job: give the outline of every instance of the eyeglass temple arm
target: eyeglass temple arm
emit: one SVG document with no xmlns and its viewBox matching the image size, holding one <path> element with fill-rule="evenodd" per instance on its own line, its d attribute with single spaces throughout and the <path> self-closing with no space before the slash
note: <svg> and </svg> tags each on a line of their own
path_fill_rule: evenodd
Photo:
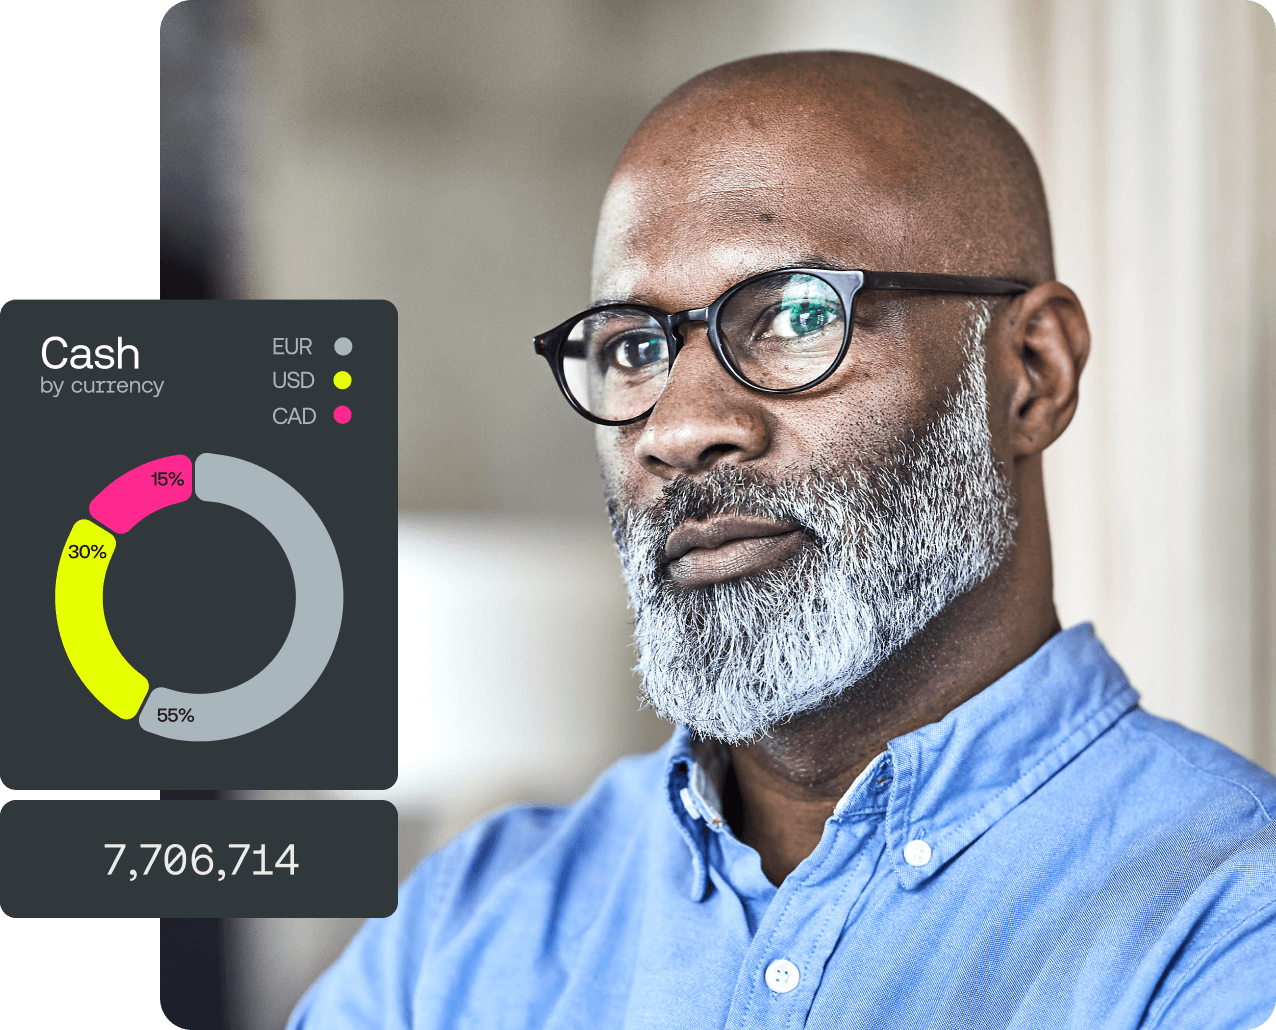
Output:
<svg viewBox="0 0 1276 1030">
<path fill-rule="evenodd" d="M 1008 295 L 1026 292 L 1031 286 L 1010 280 L 996 278 L 922 273 L 901 273 L 865 271 L 863 289 L 893 289 L 998 295 Z"/>
</svg>

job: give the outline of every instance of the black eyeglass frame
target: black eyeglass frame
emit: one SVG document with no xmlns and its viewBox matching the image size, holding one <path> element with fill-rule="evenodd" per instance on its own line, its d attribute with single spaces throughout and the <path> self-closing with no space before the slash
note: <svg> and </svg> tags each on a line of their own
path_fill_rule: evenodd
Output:
<svg viewBox="0 0 1276 1030">
<path fill-rule="evenodd" d="M 735 380 L 750 389 L 769 394 L 786 395 L 810 389 L 825 381 L 840 367 L 851 341 L 855 300 L 859 291 L 884 289 L 992 295 L 1015 295 L 1028 291 L 1031 286 L 1011 280 L 987 277 L 905 272 L 901 273 L 792 267 L 775 269 L 757 274 L 733 285 L 708 306 L 669 313 L 638 303 L 616 303 L 589 308 L 534 338 L 534 351 L 545 358 L 563 395 L 578 414 L 599 425 L 622 426 L 635 423 L 649 417 L 657 402 L 640 414 L 624 420 L 607 420 L 588 411 L 570 392 L 563 369 L 562 350 L 571 329 L 584 318 L 594 314 L 623 309 L 641 311 L 651 316 L 663 329 L 669 348 L 669 376 L 683 343 L 675 330 L 689 322 L 705 323 L 711 346 L 718 361 Z M 721 309 L 736 292 L 762 279 L 782 273 L 815 276 L 830 285 L 837 293 L 846 314 L 843 340 L 838 354 L 824 373 L 807 383 L 796 387 L 774 388 L 760 386 L 748 380 L 733 364 L 723 347 L 718 326 Z"/>
</svg>

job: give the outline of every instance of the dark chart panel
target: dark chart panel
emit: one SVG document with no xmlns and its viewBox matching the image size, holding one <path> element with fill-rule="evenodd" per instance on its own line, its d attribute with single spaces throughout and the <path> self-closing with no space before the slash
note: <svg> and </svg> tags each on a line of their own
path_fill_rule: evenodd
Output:
<svg viewBox="0 0 1276 1030">
<path fill-rule="evenodd" d="M 0 519 L 8 550 L 0 632 L 7 663 L 0 689 L 0 775 L 10 788 L 282 789 L 390 787 L 396 776 L 397 582 L 397 314 L 385 301 L 11 301 L 0 312 L 0 352 L 15 373 L 3 415 L 5 504 Z"/>
</svg>

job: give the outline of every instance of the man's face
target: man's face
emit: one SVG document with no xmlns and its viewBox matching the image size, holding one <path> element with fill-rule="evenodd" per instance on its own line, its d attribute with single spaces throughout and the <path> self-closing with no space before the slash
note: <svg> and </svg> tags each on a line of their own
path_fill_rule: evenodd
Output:
<svg viewBox="0 0 1276 1030">
<path fill-rule="evenodd" d="M 987 322 L 965 297 L 881 291 L 860 294 L 850 350 L 835 374 L 819 387 L 789 396 L 766 395 L 736 383 L 716 361 L 702 325 L 689 327 L 666 389 L 648 419 L 626 427 L 598 427 L 597 440 L 613 522 L 630 586 L 646 690 L 657 711 L 724 740 L 751 739 L 788 716 L 824 703 L 850 686 L 1005 558 L 1013 529 L 1009 486 L 999 472 L 988 428 L 981 342 Z M 595 257 L 594 302 L 635 301 L 669 311 L 706 305 L 734 283 L 760 271 L 789 266 L 950 271 L 951 257 L 893 185 L 906 168 L 832 161 L 835 130 L 748 123 L 720 128 L 717 138 L 668 128 L 632 154 L 607 194 Z"/>
</svg>

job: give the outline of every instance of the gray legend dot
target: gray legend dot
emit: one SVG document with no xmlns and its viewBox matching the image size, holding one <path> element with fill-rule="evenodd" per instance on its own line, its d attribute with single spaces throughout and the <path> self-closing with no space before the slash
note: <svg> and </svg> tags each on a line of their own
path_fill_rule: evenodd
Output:
<svg viewBox="0 0 1276 1030">
<path fill-rule="evenodd" d="M 343 356 L 350 355 L 352 348 L 352 343 L 350 339 L 345 337 L 341 337 L 334 342 L 334 349 L 338 355 Z"/>
</svg>

